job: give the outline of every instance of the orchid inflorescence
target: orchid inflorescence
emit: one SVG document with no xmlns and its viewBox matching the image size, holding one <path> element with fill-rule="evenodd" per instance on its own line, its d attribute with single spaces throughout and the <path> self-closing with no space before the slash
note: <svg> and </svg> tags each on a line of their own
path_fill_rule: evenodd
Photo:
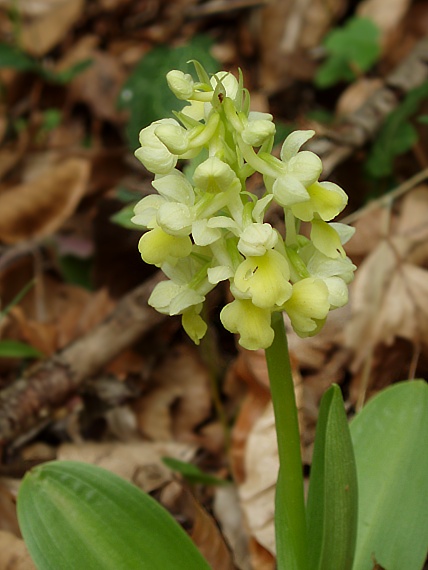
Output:
<svg viewBox="0 0 428 570">
<path fill-rule="evenodd" d="M 341 223 L 328 223 L 347 205 L 347 194 L 333 182 L 318 182 L 323 167 L 320 158 L 312 152 L 299 150 L 313 136 L 315 131 L 296 131 L 288 136 L 282 146 L 279 159 L 271 154 L 274 142 L 275 127 L 270 114 L 250 111 L 250 95 L 244 87 L 241 72 L 238 80 L 229 72 L 220 72 L 210 77 L 198 62 L 193 61 L 199 81 L 194 81 L 190 75 L 174 69 L 167 74 L 168 85 L 178 99 L 191 103 L 175 114 L 176 119 L 162 119 L 141 130 L 139 137 L 141 147 L 134 154 L 155 177 L 152 183 L 157 193 L 146 196 L 136 206 L 133 222 L 148 229 L 138 243 L 143 261 L 161 268 L 168 279 L 157 284 L 150 297 L 149 304 L 162 314 L 181 315 L 184 329 L 196 344 L 205 334 L 208 327 L 200 315 L 206 295 L 220 282 L 228 279 L 233 300 L 221 310 L 220 319 L 226 330 L 240 335 L 240 345 L 251 350 L 270 347 L 274 334 L 271 324 L 271 313 L 286 311 L 296 333 L 303 337 L 314 335 L 321 329 L 330 310 L 345 305 L 348 298 L 347 284 L 352 280 L 355 267 L 345 253 L 342 245 L 353 235 L 353 228 Z M 284 209 L 285 237 L 264 220 L 265 212 L 274 201 Z M 262 174 L 266 191 L 261 199 L 247 190 L 246 180 L 256 172 Z M 188 177 L 176 168 L 179 159 L 193 159 L 198 165 Z M 310 239 L 299 233 L 301 222 L 310 222 Z"/>
</svg>

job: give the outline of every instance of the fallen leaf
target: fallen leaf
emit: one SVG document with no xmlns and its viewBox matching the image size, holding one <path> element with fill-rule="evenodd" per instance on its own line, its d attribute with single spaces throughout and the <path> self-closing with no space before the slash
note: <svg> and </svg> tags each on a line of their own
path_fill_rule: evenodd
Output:
<svg viewBox="0 0 428 570">
<path fill-rule="evenodd" d="M 172 479 L 171 470 L 162 463 L 162 457 L 166 456 L 190 462 L 196 451 L 195 447 L 187 444 L 172 442 L 134 442 L 124 443 L 120 442 L 106 443 L 93 443 L 87 442 L 79 445 L 71 444 L 62 444 L 58 450 L 57 460 L 75 460 L 100 466 L 132 482 L 147 492 L 151 492 L 161 487 Z"/>
<path fill-rule="evenodd" d="M 389 0 L 386 4 L 384 0 L 364 0 L 358 4 L 356 12 L 361 17 L 370 19 L 377 25 L 381 32 L 382 36 L 382 40 L 384 44 L 389 40 L 388 35 L 400 24 L 411 4 L 411 0 Z"/>
<path fill-rule="evenodd" d="M 29 555 L 23 540 L 8 532 L 0 530 L 0 550 L 1 554 L 0 559 L 0 570 L 37 570 Z"/>
<path fill-rule="evenodd" d="M 195 429 L 211 415 L 211 397 L 209 372 L 199 359 L 196 349 L 185 344 L 172 348 L 166 355 L 164 359 L 156 368 L 153 379 L 153 389 L 133 406 L 137 414 L 140 432 L 145 436 L 155 441 L 166 441 L 171 440 L 193 442 L 199 442 Z"/>
<path fill-rule="evenodd" d="M 297 79 L 302 80 L 312 79 L 315 69 L 315 62 L 309 54 L 310 49 L 318 46 L 321 40 L 334 22 L 340 17 L 346 7 L 346 3 L 341 0 L 333 0 L 327 4 L 322 0 L 295 0 L 291 3 L 277 0 L 270 3 L 260 11 L 259 42 L 261 63 L 260 64 L 261 82 L 267 92 L 274 92 Z"/>
<path fill-rule="evenodd" d="M 82 13 L 84 6 L 84 0 L 57 0 L 45 2 L 39 2 L 39 6 L 42 5 L 43 9 L 35 12 L 33 8 L 31 16 L 28 10 L 27 17 L 21 15 L 22 21 L 20 27 L 20 44 L 25 52 L 31 55 L 39 57 L 44 55 L 59 43 L 66 36 L 68 32 L 76 22 Z M 34 6 L 37 2 L 27 2 L 27 7 Z M 18 7 L 21 8 L 21 2 Z"/>
<path fill-rule="evenodd" d="M 425 346 L 427 342 L 428 322 L 428 311 L 426 307 L 426 299 L 428 292 L 428 272 L 426 268 L 428 260 L 428 225 L 426 221 L 428 217 L 428 188 L 423 186 L 413 190 L 402 199 L 396 221 L 392 224 L 390 234 L 385 236 L 361 263 L 351 288 L 351 317 L 344 327 L 345 343 L 353 352 L 352 369 L 354 373 L 370 363 L 380 345 L 391 345 L 399 339 L 404 339 L 417 346 Z"/>
<path fill-rule="evenodd" d="M 11 533 L 17 537 L 21 536 L 17 519 L 15 499 L 16 499 L 9 488 L 0 481 L 0 531 Z M 1 566 L 1 557 L 0 559 L 0 568 Z"/>
<path fill-rule="evenodd" d="M 124 70 L 117 58 L 107 52 L 101 50 L 97 47 L 98 39 L 94 36 L 85 36 L 76 43 L 66 54 L 56 67 L 57 72 L 66 70 L 83 61 L 90 61 L 88 68 L 76 75 L 68 85 L 67 94 L 70 103 L 83 102 L 87 104 L 95 117 L 116 122 L 120 121 L 123 114 L 119 113 L 117 103 L 119 94 L 126 77 Z"/>
<path fill-rule="evenodd" d="M 161 502 L 170 512 L 175 513 L 180 517 L 184 517 L 186 522 L 186 528 L 190 529 L 189 533 L 192 539 L 204 556 L 213 570 L 234 570 L 235 568 L 231 554 L 219 529 L 215 521 L 195 498 L 190 491 L 176 482 L 172 482 L 167 487 L 162 490 L 161 497 Z"/>
<path fill-rule="evenodd" d="M 51 167 L 29 182 L 10 188 L 0 194 L 0 240 L 9 244 L 34 238 L 42 238 L 56 231 L 74 211 L 85 192 L 89 176 L 89 164 L 85 159 L 69 158 L 61 163 Z"/>
<path fill-rule="evenodd" d="M 229 485 L 215 488 L 215 493 L 213 507 L 213 511 L 216 519 L 219 523 L 223 534 L 233 553 L 235 563 L 240 570 L 252 570 L 249 549 L 249 542 L 239 501 L 239 497 L 235 486 Z"/>
<path fill-rule="evenodd" d="M 265 548 L 271 553 L 275 555 L 274 508 L 274 497 L 279 464 L 273 407 L 268 403 L 262 416 L 257 420 L 248 436 L 245 459 L 245 465 L 246 479 L 238 488 L 242 508 L 250 534 Z"/>
</svg>

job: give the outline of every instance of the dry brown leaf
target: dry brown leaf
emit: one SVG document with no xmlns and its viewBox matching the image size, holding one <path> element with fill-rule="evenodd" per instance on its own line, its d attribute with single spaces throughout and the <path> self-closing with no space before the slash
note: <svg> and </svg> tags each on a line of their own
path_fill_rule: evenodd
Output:
<svg viewBox="0 0 428 570">
<path fill-rule="evenodd" d="M 275 553 L 274 508 L 274 496 L 279 464 L 273 407 L 268 403 L 262 416 L 257 420 L 248 436 L 246 450 L 245 463 L 246 481 L 238 487 L 242 510 L 245 515 L 249 533 L 265 548 L 274 555 Z"/>
<path fill-rule="evenodd" d="M 350 115 L 355 112 L 379 89 L 383 86 L 383 81 L 379 78 L 375 78 L 361 77 L 350 84 L 343 92 L 339 98 L 336 107 L 336 113 L 338 117 Z"/>
<path fill-rule="evenodd" d="M 84 102 L 90 107 L 94 116 L 116 122 L 120 116 L 117 106 L 117 101 L 121 87 L 126 78 L 126 74 L 121 66 L 119 59 L 97 48 L 98 38 L 94 36 L 85 36 L 76 43 L 66 54 L 57 67 L 57 71 L 62 71 L 82 61 L 90 60 L 91 64 L 87 69 L 80 73 L 69 83 L 67 94 L 71 102 Z"/>
<path fill-rule="evenodd" d="M 8 532 L 2 531 L 0 529 L 0 570 L 37 570 L 29 555 L 23 540 Z"/>
<path fill-rule="evenodd" d="M 0 480 L 0 531 L 6 531 L 18 537 L 21 537 L 16 512 L 16 498 L 8 487 Z"/>
<path fill-rule="evenodd" d="M 428 290 L 428 273 L 426 266 L 428 259 L 428 223 L 428 187 L 420 187 L 406 196 L 402 202 L 401 215 L 394 227 L 394 231 L 392 235 L 383 239 L 359 266 L 352 288 L 351 318 L 345 328 L 346 344 L 354 350 L 353 370 L 357 370 L 372 355 L 375 348 L 379 343 L 392 344 L 395 338 L 403 338 L 413 342 L 427 344 L 428 312 L 426 308 L 426 301 Z"/>
<path fill-rule="evenodd" d="M 13 307 L 9 314 L 8 325 L 3 332 L 4 336 L 10 339 L 17 339 L 25 341 L 32 346 L 48 356 L 61 349 L 90 330 L 104 318 L 112 309 L 113 303 L 105 290 L 92 293 L 78 286 L 60 283 L 55 280 L 45 278 L 41 299 L 34 290 L 30 291 L 20 305 Z M 42 310 L 39 305 L 43 305 Z"/>
<path fill-rule="evenodd" d="M 74 211 L 85 192 L 90 170 L 89 164 L 85 159 L 71 158 L 48 169 L 31 181 L 11 188 L 0 194 L 0 240 L 9 244 L 34 238 L 42 238 L 56 231 L 62 224 Z"/>
<path fill-rule="evenodd" d="M 383 0 L 364 0 L 357 5 L 357 12 L 358 16 L 371 19 L 378 27 L 380 29 L 383 43 L 388 41 L 388 35 L 400 24 L 411 4 L 411 0 L 388 0 L 388 3 Z"/>
<path fill-rule="evenodd" d="M 213 506 L 213 510 L 215 517 L 219 524 L 223 534 L 231 548 L 236 566 L 241 570 L 252 570 L 249 552 L 249 543 L 242 512 L 239 501 L 239 497 L 235 486 L 229 485 L 216 488 Z"/>
<path fill-rule="evenodd" d="M 261 63 L 261 82 L 266 91 L 273 92 L 297 79 L 307 79 L 312 78 L 314 71 L 314 62 L 308 54 L 308 50 L 317 46 L 334 21 L 341 15 L 346 7 L 347 2 L 343 0 L 332 0 L 327 3 L 323 0 L 294 0 L 288 3 L 281 0 L 276 0 L 268 3 L 266 7 L 261 10 L 259 36 Z"/>
<path fill-rule="evenodd" d="M 187 462 L 191 461 L 196 451 L 195 447 L 187 444 L 166 442 L 92 443 L 87 442 L 79 445 L 71 444 L 63 444 L 58 451 L 58 460 L 75 460 L 100 466 L 132 482 L 147 492 L 152 492 L 171 480 L 172 476 L 171 470 L 163 464 L 162 457 L 171 457 Z"/>
<path fill-rule="evenodd" d="M 31 17 L 22 17 L 22 21 L 20 27 L 20 43 L 23 50 L 31 55 L 39 57 L 44 55 L 59 43 L 65 36 L 81 15 L 84 7 L 84 0 L 58 0 L 46 2 L 46 0 L 42 3 L 45 10 L 34 13 Z M 27 2 L 28 6 L 36 4 Z"/>
<path fill-rule="evenodd" d="M 198 442 L 199 438 L 194 431 L 196 427 L 209 417 L 211 410 L 211 397 L 209 372 L 199 359 L 197 352 L 194 348 L 183 344 L 172 349 L 166 354 L 164 360 L 155 371 L 153 389 L 133 406 L 137 413 L 139 428 L 144 436 L 156 441 L 178 440 L 179 441 Z"/>
<path fill-rule="evenodd" d="M 172 482 L 166 488 L 162 490 L 161 499 L 162 504 L 170 511 L 181 517 L 185 517 L 186 523 L 186 527 L 191 529 L 190 536 L 213 570 L 233 570 L 236 568 L 233 562 L 231 554 L 214 520 L 195 498 L 190 491 L 176 482 Z"/>
</svg>

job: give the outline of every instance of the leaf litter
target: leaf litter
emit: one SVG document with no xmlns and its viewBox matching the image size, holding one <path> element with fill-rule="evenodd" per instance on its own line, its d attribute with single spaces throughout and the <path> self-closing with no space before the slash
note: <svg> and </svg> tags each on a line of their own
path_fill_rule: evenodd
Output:
<svg viewBox="0 0 428 570">
<path fill-rule="evenodd" d="M 362 1 L 354 11 L 345 0 L 326 4 L 317 0 L 289 3 L 238 2 L 232 11 L 210 1 L 152 2 L 101 0 L 94 2 L 51 0 L 16 2 L 0 0 L 0 85 L 0 299 L 4 309 L 34 277 L 37 283 L 0 322 L 1 339 L 24 342 L 51 358 L 97 327 L 129 290 L 151 275 L 135 251 L 139 233 L 114 226 L 109 218 L 125 204 L 117 197 L 126 195 L 130 205 L 151 190 L 146 171 L 131 156 L 139 129 L 169 111 L 170 102 L 161 98 L 163 68 L 186 66 L 186 61 L 205 53 L 212 65 L 235 71 L 241 66 L 258 110 L 269 111 L 288 128 L 319 128 L 321 134 L 329 133 L 382 88 L 385 75 L 407 57 L 422 35 L 428 12 L 420 3 L 398 0 L 387 8 L 376 0 Z M 191 535 L 215 568 L 274 569 L 273 500 L 277 455 L 264 354 L 239 351 L 213 318 L 209 342 L 199 350 L 187 344 L 174 318 L 163 323 L 98 371 L 35 431 L 6 445 L 0 470 L 0 568 L 33 569 L 18 532 L 13 503 L 17 485 L 30 463 L 55 458 L 73 458 L 106 466 L 154 494 L 180 520 L 187 521 Z M 428 186 L 421 184 L 386 204 L 376 200 L 380 187 L 387 191 L 428 166 L 422 142 L 427 136 L 413 117 L 427 112 L 425 98 L 405 117 L 412 129 L 412 141 L 389 158 L 379 180 L 367 180 L 367 148 L 357 151 L 334 172 L 337 182 L 350 190 L 351 209 L 363 208 L 368 198 L 378 205 L 362 211 L 354 223 L 358 231 L 346 250 L 358 269 L 347 307 L 334 312 L 320 336 L 303 340 L 289 333 L 302 432 L 302 450 L 305 466 L 310 465 L 319 401 L 332 381 L 341 384 L 350 414 L 370 396 L 394 381 L 427 374 L 428 292 Z M 373 21 L 380 30 L 380 50 L 369 73 L 324 91 L 315 86 L 316 72 L 326 57 L 324 41 L 328 33 L 347 26 L 349 12 Z M 190 462 L 208 474 L 234 482 L 230 487 L 191 486 L 162 462 L 163 455 Z M 0 358 L 0 387 L 11 386 L 23 371 L 31 378 L 31 360 Z M 315 110 L 330 116 L 331 123 L 325 124 L 310 116 Z M 210 313 L 216 315 L 223 299 L 212 297 Z"/>
</svg>

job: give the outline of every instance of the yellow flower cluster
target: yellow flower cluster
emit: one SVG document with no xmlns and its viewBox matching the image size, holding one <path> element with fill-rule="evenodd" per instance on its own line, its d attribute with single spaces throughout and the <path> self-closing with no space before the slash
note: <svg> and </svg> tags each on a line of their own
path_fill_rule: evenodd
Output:
<svg viewBox="0 0 428 570">
<path fill-rule="evenodd" d="M 221 281 L 228 280 L 234 300 L 222 309 L 220 317 L 226 329 L 240 335 L 240 345 L 251 350 L 270 347 L 274 335 L 271 325 L 271 312 L 286 311 L 295 331 L 301 336 L 314 335 L 320 330 L 330 310 L 347 303 L 347 285 L 352 279 L 355 267 L 345 255 L 343 244 L 352 236 L 352 228 L 330 221 L 342 211 L 347 202 L 347 194 L 332 182 L 319 182 L 322 165 L 317 155 L 299 148 L 314 135 L 314 131 L 294 131 L 283 143 L 279 159 L 271 155 L 276 127 L 270 114 L 251 112 L 249 96 L 241 76 L 237 79 L 229 72 L 220 72 L 210 78 L 203 68 L 195 61 L 198 81 L 178 70 L 167 73 L 168 86 L 178 98 L 189 103 L 171 119 L 158 120 L 140 132 L 140 147 L 134 154 L 155 177 L 152 184 L 158 194 L 146 196 L 136 206 L 133 222 L 146 228 L 139 245 L 143 261 L 160 267 L 168 279 L 157 285 L 148 302 L 161 313 L 181 316 L 184 329 L 197 344 L 204 335 L 207 327 L 200 315 L 206 295 Z M 284 209 L 286 233 L 283 237 L 264 218 L 266 210 L 273 201 Z M 245 181 L 256 172 L 263 174 L 266 191 L 261 199 L 248 192 Z M 179 159 L 196 159 L 198 164 L 189 179 L 176 167 Z M 299 234 L 301 221 L 311 223 L 310 239 Z"/>
</svg>

